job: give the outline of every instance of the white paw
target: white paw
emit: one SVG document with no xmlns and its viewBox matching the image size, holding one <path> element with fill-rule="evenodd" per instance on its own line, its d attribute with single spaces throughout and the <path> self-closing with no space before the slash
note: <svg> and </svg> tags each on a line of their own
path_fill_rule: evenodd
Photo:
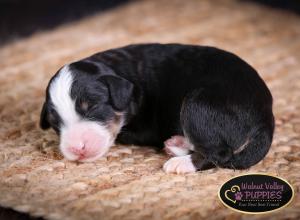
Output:
<svg viewBox="0 0 300 220">
<path fill-rule="evenodd" d="M 185 155 L 187 156 L 182 156 L 174 157 L 170 159 L 164 164 L 163 168 L 166 173 L 178 173 L 176 174 L 189 173 L 196 172 L 196 169 L 192 162 L 191 157 L 191 155 Z"/>
</svg>

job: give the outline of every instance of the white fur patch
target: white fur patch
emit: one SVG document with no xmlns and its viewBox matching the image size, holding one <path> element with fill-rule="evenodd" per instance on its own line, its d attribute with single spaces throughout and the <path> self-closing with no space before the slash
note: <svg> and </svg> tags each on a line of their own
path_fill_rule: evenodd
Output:
<svg viewBox="0 0 300 220">
<path fill-rule="evenodd" d="M 75 103 L 73 99 L 72 101 L 71 94 L 70 95 L 73 81 L 73 77 L 71 71 L 70 73 L 68 65 L 65 65 L 60 71 L 57 77 L 51 83 L 49 90 L 51 100 L 54 105 L 54 107 L 63 121 L 65 126 L 68 126 L 73 124 L 79 121 L 80 117 L 79 116 L 75 110 Z"/>
<path fill-rule="evenodd" d="M 181 147 L 173 146 L 166 146 L 166 147 L 171 154 L 177 156 L 183 156 L 188 154 L 189 153 L 189 149 Z"/>
<path fill-rule="evenodd" d="M 166 173 L 175 173 L 179 174 L 186 173 L 191 173 L 196 172 L 196 169 L 192 162 L 191 157 L 191 155 L 184 155 L 186 156 L 182 156 L 174 157 L 170 159 L 164 164 L 163 168 Z"/>
</svg>

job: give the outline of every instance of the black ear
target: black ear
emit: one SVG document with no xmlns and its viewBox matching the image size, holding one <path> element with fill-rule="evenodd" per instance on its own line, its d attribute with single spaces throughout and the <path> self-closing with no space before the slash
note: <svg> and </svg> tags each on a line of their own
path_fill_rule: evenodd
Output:
<svg viewBox="0 0 300 220">
<path fill-rule="evenodd" d="M 133 89 L 133 84 L 127 80 L 117 76 L 107 75 L 101 77 L 102 82 L 104 82 L 107 86 L 109 90 L 110 99 L 111 99 L 113 107 L 117 110 L 124 110 L 128 105 L 132 97 Z"/>
<path fill-rule="evenodd" d="M 50 125 L 48 121 L 47 116 L 48 115 L 46 103 L 44 103 L 42 109 L 40 116 L 40 127 L 45 130 L 46 129 L 50 128 Z"/>
</svg>

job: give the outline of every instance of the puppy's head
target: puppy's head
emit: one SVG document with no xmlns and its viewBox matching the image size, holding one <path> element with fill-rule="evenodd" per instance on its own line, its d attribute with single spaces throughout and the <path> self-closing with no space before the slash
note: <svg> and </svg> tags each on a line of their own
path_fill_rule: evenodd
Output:
<svg viewBox="0 0 300 220">
<path fill-rule="evenodd" d="M 51 127 L 60 135 L 60 150 L 65 157 L 70 160 L 87 161 L 93 161 L 105 154 L 113 143 L 116 137 L 124 123 L 124 115 L 130 103 L 133 89 L 133 84 L 125 79 L 115 75 L 105 75 L 102 68 L 92 63 L 80 61 L 75 63 L 65 66 L 56 73 L 49 82 L 46 93 L 46 99 L 41 112 L 40 125 L 42 129 L 47 129 Z"/>
</svg>

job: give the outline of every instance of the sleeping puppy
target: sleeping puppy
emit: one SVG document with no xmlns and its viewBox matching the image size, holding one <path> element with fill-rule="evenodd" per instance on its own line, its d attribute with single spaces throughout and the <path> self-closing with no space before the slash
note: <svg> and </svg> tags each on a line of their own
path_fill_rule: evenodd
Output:
<svg viewBox="0 0 300 220">
<path fill-rule="evenodd" d="M 47 88 L 45 102 L 42 109 L 40 124 L 41 128 L 46 129 L 52 127 L 60 136 L 60 152 L 69 160 L 82 162 L 93 161 L 105 154 L 114 143 L 154 146 L 165 149 L 168 154 L 174 156 L 165 163 L 163 168 L 166 172 L 185 173 L 217 167 L 237 169 L 243 169 L 248 168 L 262 160 L 267 153 L 271 145 L 274 129 L 274 119 L 272 111 L 272 96 L 266 85 L 253 68 L 234 54 L 213 47 L 173 44 L 138 44 L 100 52 L 84 59 L 64 66 L 52 77 Z"/>
</svg>

